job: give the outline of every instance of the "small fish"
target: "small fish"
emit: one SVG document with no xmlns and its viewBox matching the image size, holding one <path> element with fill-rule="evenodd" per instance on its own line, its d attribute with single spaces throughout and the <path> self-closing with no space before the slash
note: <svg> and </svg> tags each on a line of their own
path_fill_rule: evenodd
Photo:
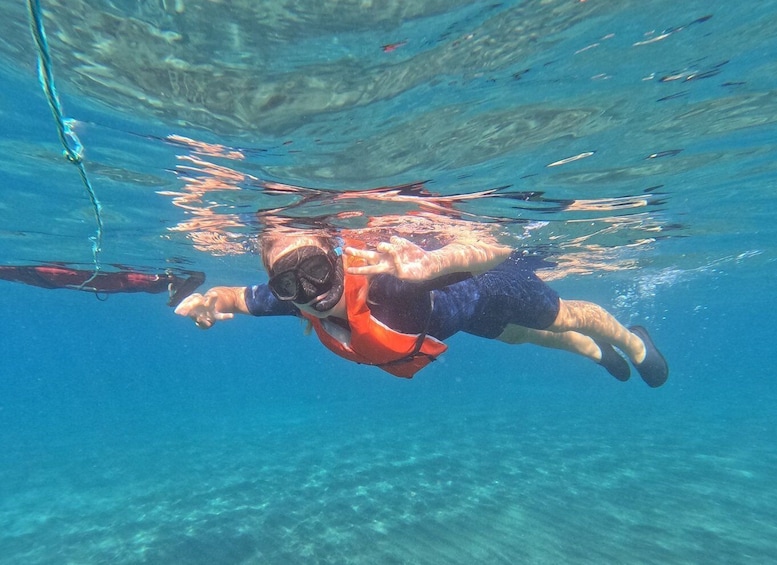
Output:
<svg viewBox="0 0 777 565">
<path fill-rule="evenodd" d="M 384 53 L 390 53 L 407 44 L 407 41 L 402 41 L 394 43 L 390 44 L 384 45 L 381 48 Z"/>
</svg>

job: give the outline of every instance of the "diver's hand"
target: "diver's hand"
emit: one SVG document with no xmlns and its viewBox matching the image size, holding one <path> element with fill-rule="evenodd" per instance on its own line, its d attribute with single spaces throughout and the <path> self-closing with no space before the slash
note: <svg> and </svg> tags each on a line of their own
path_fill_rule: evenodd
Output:
<svg viewBox="0 0 777 565">
<path fill-rule="evenodd" d="M 176 314 L 189 317 L 194 320 L 197 326 L 202 329 L 208 329 L 213 326 L 216 321 L 226 320 L 234 317 L 233 308 L 228 291 L 232 290 L 216 287 L 206 292 L 204 295 L 197 293 L 192 294 L 184 299 L 175 309 Z"/>
<path fill-rule="evenodd" d="M 426 251 L 406 239 L 394 236 L 389 241 L 378 244 L 376 252 L 348 247 L 344 250 L 345 254 L 364 259 L 368 265 L 348 268 L 347 273 L 362 275 L 389 274 L 404 280 L 420 282 L 455 273 L 464 273 L 477 274 L 490 270 L 506 259 L 511 254 L 511 248 L 503 245 L 479 241 L 450 243 L 442 248 L 432 251 Z"/>
<path fill-rule="evenodd" d="M 350 267 L 346 270 L 349 274 L 364 275 L 389 274 L 404 280 L 415 281 L 424 281 L 438 276 L 441 267 L 432 252 L 428 252 L 406 239 L 395 236 L 390 238 L 390 242 L 383 242 L 378 244 L 375 251 L 346 247 L 344 253 L 351 256 L 358 257 L 366 261 L 367 265 L 362 266 Z"/>
</svg>

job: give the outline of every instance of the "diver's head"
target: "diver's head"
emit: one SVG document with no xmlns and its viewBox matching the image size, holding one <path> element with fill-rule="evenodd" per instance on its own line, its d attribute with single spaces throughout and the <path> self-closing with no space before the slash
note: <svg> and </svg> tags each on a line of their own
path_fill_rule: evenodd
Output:
<svg viewBox="0 0 777 565">
<path fill-rule="evenodd" d="M 268 286 L 278 300 L 293 302 L 299 306 L 308 306 L 320 313 L 326 312 L 335 306 L 342 297 L 344 285 L 344 269 L 341 255 L 342 247 L 339 239 L 326 236 L 310 235 L 276 234 L 263 236 L 261 246 L 263 262 L 270 278 Z"/>
</svg>

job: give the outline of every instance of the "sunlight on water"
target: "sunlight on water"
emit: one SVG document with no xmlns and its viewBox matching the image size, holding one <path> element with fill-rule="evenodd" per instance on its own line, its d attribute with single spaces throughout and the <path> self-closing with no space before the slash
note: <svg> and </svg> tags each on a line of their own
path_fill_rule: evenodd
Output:
<svg viewBox="0 0 777 565">
<path fill-rule="evenodd" d="M 451 198 L 446 213 L 502 225 L 504 239 L 520 236 L 527 221 L 549 222 L 533 234 L 533 245 L 565 256 L 573 272 L 593 271 L 605 263 L 637 266 L 633 245 L 672 237 L 704 237 L 712 229 L 723 234 L 733 229 L 717 221 L 731 189 L 715 182 L 711 170 L 734 165 L 755 178 L 770 168 L 765 145 L 748 147 L 748 138 L 773 122 L 770 60 L 744 60 L 770 12 L 766 4 L 747 17 L 720 16 L 706 3 L 684 5 L 682 10 L 649 17 L 634 3 L 555 2 L 370 4 L 347 2 L 232 3 L 229 7 L 206 2 L 116 3 L 104 11 L 86 1 L 44 4 L 53 57 L 70 112 L 87 119 L 78 126 L 88 145 L 88 165 L 102 189 L 114 228 L 104 248 L 108 256 L 121 260 L 141 236 L 168 261 L 205 259 L 189 251 L 189 244 L 209 254 L 240 253 L 251 249 L 250 235 L 263 223 L 252 214 L 262 210 L 337 226 L 358 225 L 369 216 L 407 213 L 440 197 Z M 5 19 L 0 48 L 8 57 L 26 53 L 29 39 L 20 4 L 14 18 Z M 364 190 L 421 183 L 425 188 L 408 201 L 382 194 L 378 209 Z M 691 221 L 684 212 L 689 198 L 704 212 Z M 164 215 L 165 230 L 155 228 L 144 210 Z M 741 193 L 736 204 L 746 213 L 753 197 Z M 161 122 L 132 122 L 132 115 L 155 115 Z M 120 225 L 139 225 L 140 232 L 122 234 Z M 721 152 L 720 136 L 729 137 L 729 150 Z M 16 260 L 32 258 L 23 246 Z M 24 242 L 7 235 L 11 248 Z M 661 246 L 651 245 L 647 256 L 658 253 Z M 108 106 L 122 118 L 104 115 Z"/>
</svg>

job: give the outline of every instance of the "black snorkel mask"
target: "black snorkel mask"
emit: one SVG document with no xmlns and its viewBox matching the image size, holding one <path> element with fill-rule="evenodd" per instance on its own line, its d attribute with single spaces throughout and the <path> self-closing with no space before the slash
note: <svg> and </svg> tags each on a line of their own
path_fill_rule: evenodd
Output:
<svg viewBox="0 0 777 565">
<path fill-rule="evenodd" d="M 297 304 L 308 304 L 318 312 L 325 312 L 334 307 L 342 296 L 344 288 L 344 270 L 342 258 L 342 247 L 339 245 L 328 252 L 316 246 L 304 246 L 294 249 L 280 257 L 275 263 L 270 273 L 269 288 L 277 299 L 283 301 L 291 301 Z"/>
</svg>

